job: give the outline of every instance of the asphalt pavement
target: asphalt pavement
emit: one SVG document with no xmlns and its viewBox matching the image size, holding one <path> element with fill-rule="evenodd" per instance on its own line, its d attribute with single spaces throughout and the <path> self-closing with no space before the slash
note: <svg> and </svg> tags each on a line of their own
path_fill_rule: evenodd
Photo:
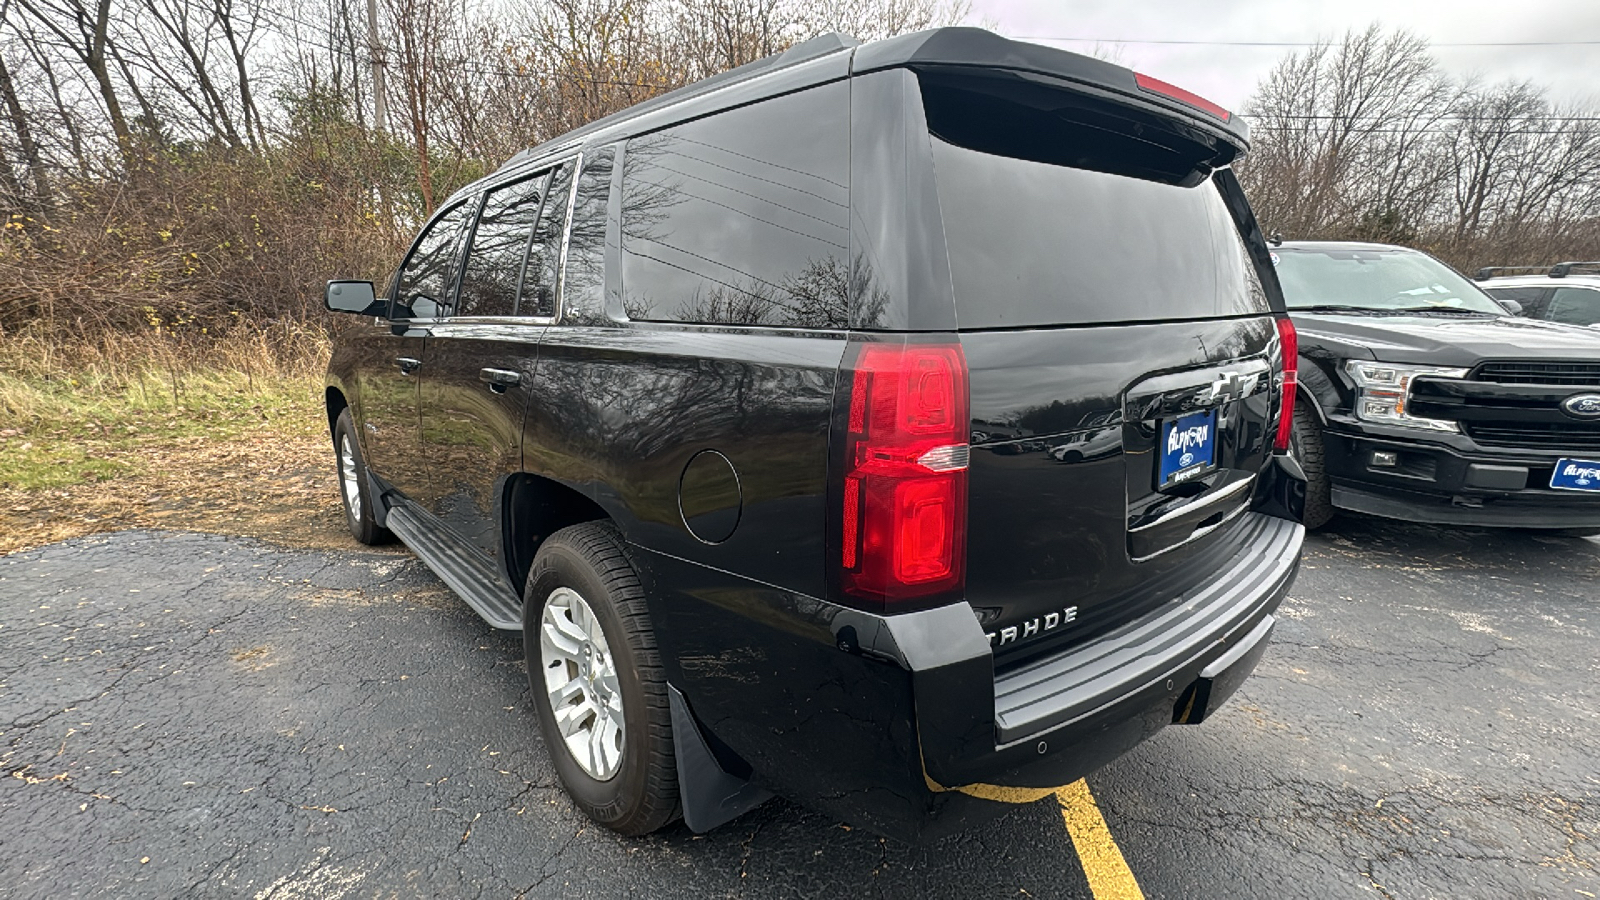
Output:
<svg viewBox="0 0 1600 900">
<path fill-rule="evenodd" d="M 777 799 L 706 836 L 676 826 L 649 839 L 622 839 L 587 822 L 561 793 L 533 722 L 518 636 L 492 631 L 405 551 L 289 551 L 241 538 L 137 530 L 71 541 L 0 558 L 0 897 L 12 897 L 984 897 L 1094 897 L 1087 858 L 1068 834 L 1056 799 L 1021 807 L 992 825 L 924 847 L 902 846 Z M 1406 526 L 1356 518 L 1310 540 L 1304 567 L 1263 664 L 1224 710 L 1201 726 L 1170 728 L 1087 780 L 1111 836 L 1144 897 L 1594 897 L 1600 894 L 1600 589 L 1600 544 L 1593 540 Z"/>
</svg>

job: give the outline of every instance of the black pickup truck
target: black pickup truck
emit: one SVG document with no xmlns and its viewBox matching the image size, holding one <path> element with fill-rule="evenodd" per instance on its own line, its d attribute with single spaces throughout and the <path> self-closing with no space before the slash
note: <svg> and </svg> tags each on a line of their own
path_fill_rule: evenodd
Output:
<svg viewBox="0 0 1600 900">
<path fill-rule="evenodd" d="M 865 45 L 830 35 L 638 106 L 532 149 L 451 198 L 425 226 L 381 297 L 368 282 L 330 282 L 328 306 L 367 317 L 337 341 L 327 380 L 327 411 L 351 528 L 365 542 L 396 534 L 493 626 L 521 630 L 545 743 L 569 795 L 594 819 L 625 834 L 648 833 L 681 815 L 696 831 L 714 827 L 777 792 L 880 832 L 912 840 L 952 829 L 1081 777 L 1167 725 L 1205 720 L 1257 664 L 1300 559 L 1304 481 L 1288 450 L 1296 352 L 1267 248 L 1230 166 L 1247 145 L 1244 124 L 1199 96 L 1110 64 L 969 29 L 941 29 Z"/>
<path fill-rule="evenodd" d="M 1309 480 L 1304 524 L 1319 528 L 1339 509 L 1412 521 L 1471 526 L 1515 527 L 1578 534 L 1600 534 L 1600 331 L 1514 316 L 1470 280 L 1425 253 L 1388 244 L 1287 241 L 1273 249 L 1283 289 L 1300 333 L 1299 402 L 1292 446 Z"/>
</svg>

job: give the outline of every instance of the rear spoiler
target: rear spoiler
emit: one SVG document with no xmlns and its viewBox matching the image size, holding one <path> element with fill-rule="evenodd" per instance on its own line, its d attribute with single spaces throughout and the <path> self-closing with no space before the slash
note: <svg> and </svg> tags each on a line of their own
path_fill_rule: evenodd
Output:
<svg viewBox="0 0 1600 900">
<path fill-rule="evenodd" d="M 1174 85 L 1098 59 L 1032 43 L 1011 40 L 981 29 L 952 27 L 921 32 L 864 45 L 854 51 L 851 75 L 894 67 L 965 66 L 1028 72 L 1070 82 L 1093 93 L 1115 95 L 1119 101 L 1177 118 L 1222 138 L 1244 151 L 1249 145 L 1248 124 L 1222 107 Z"/>
</svg>

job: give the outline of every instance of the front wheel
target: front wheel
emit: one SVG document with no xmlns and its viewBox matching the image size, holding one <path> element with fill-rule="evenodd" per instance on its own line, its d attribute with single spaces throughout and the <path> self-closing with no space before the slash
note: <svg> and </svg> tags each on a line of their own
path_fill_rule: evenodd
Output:
<svg viewBox="0 0 1600 900">
<path fill-rule="evenodd" d="M 626 836 L 650 833 L 673 821 L 678 812 L 678 787 L 666 683 L 639 579 L 625 553 L 620 535 L 608 523 L 592 522 L 561 529 L 545 540 L 535 557 L 528 578 L 524 604 L 524 640 L 529 679 L 545 744 L 567 793 L 591 819 Z"/>
<path fill-rule="evenodd" d="M 341 497 L 348 527 L 357 541 L 367 545 L 378 545 L 391 541 L 393 535 L 376 522 L 376 499 L 373 494 L 349 408 L 341 411 L 337 418 L 333 434 Z"/>
<path fill-rule="evenodd" d="M 1325 446 L 1322 429 L 1302 403 L 1296 403 L 1291 431 L 1290 453 L 1300 465 L 1307 479 L 1306 496 L 1303 523 L 1308 530 L 1315 530 L 1325 526 L 1333 516 L 1335 511 L 1331 501 L 1331 490 L 1325 467 Z"/>
</svg>

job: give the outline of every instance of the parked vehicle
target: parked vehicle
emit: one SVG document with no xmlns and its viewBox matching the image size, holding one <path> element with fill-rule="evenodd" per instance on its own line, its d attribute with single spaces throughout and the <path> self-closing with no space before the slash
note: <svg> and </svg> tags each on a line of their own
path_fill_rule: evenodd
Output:
<svg viewBox="0 0 1600 900">
<path fill-rule="evenodd" d="M 1105 62 L 967 29 L 941 29 L 865 45 L 832 35 L 640 105 L 524 153 L 447 201 L 422 231 L 381 299 L 367 282 L 330 282 L 328 306 L 372 318 L 338 341 L 328 373 L 327 409 L 352 531 L 365 542 L 394 532 L 493 626 L 524 631 L 529 675 L 546 745 L 568 794 L 595 820 L 627 835 L 652 831 L 681 814 L 691 829 L 710 829 L 776 793 L 906 840 L 951 830 L 1083 776 L 1169 723 L 1205 720 L 1256 665 L 1299 563 L 1304 482 L 1287 452 L 1294 340 L 1261 235 L 1229 165 L 1245 148 L 1245 126 L 1204 99 Z M 1110 426 L 1117 442 L 1071 463 L 1048 449 Z"/>
<path fill-rule="evenodd" d="M 1503 303 L 1509 301 L 1516 305 L 1515 312 L 1526 317 L 1585 326 L 1600 325 L 1600 262 L 1569 262 L 1551 266 L 1523 267 L 1491 267 L 1478 270 L 1473 277 L 1488 294 Z"/>
<path fill-rule="evenodd" d="M 1600 332 L 1512 316 L 1468 279 L 1424 253 L 1400 247 L 1366 243 L 1288 242 L 1274 248 L 1275 265 L 1300 337 L 1299 390 L 1294 423 L 1294 451 L 1308 478 L 1305 523 L 1315 529 L 1341 509 L 1419 522 L 1561 530 L 1600 534 Z"/>
</svg>

